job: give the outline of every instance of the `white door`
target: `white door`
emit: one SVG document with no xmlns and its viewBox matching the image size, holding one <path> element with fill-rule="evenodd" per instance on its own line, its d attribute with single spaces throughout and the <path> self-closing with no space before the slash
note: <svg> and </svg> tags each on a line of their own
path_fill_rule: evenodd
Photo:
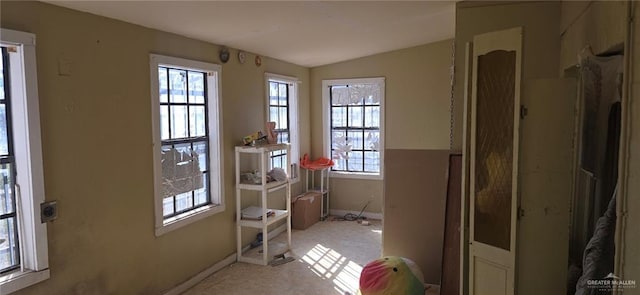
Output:
<svg viewBox="0 0 640 295">
<path fill-rule="evenodd" d="M 522 36 L 521 27 L 474 36 L 471 111 L 470 182 L 469 194 L 470 198 L 469 225 L 469 293 L 473 295 L 491 295 L 514 294 L 517 207 L 518 199 L 518 146 L 519 137 Z"/>
</svg>

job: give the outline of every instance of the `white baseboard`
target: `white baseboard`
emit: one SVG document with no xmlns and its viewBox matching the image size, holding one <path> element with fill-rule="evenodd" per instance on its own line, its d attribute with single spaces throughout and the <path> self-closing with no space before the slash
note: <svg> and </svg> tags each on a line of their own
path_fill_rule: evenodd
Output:
<svg viewBox="0 0 640 295">
<path fill-rule="evenodd" d="M 360 214 L 360 211 L 354 211 L 344 210 L 332 209 L 329 211 L 330 215 L 341 216 L 343 216 L 349 213 L 357 215 Z M 378 220 L 382 220 L 383 216 L 383 214 L 382 213 L 362 212 L 362 216 L 366 217 L 368 219 Z"/>
<path fill-rule="evenodd" d="M 234 253 L 201 272 L 197 274 L 193 277 L 188 280 L 164 293 L 162 295 L 177 295 L 181 294 L 185 292 L 189 289 L 196 285 L 209 276 L 227 266 L 237 261 L 236 253 Z"/>
<path fill-rule="evenodd" d="M 196 285 L 209 276 L 227 266 L 237 261 L 237 253 L 232 254 L 212 266 L 197 274 L 191 278 L 177 286 L 163 293 L 163 295 L 177 295 L 181 294 L 185 292 Z M 269 241 L 275 237 L 281 233 L 287 230 L 286 224 L 284 224 L 273 230 L 268 233 Z M 250 245 L 246 245 L 243 249 L 244 252 L 249 249 Z"/>
</svg>

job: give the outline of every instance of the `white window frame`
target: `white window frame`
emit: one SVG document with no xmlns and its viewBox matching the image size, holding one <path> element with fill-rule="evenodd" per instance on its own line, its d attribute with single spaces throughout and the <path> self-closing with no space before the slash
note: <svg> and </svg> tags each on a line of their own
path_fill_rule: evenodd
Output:
<svg viewBox="0 0 640 295">
<path fill-rule="evenodd" d="M 289 114 L 289 120 L 288 124 L 289 130 L 289 143 L 291 148 L 290 151 L 291 155 L 290 157 L 291 161 L 290 165 L 295 164 L 291 170 L 294 177 L 291 178 L 291 183 L 297 183 L 300 179 L 300 154 L 299 131 L 298 84 L 301 82 L 295 77 L 269 73 L 265 73 L 266 117 L 268 121 L 270 117 L 270 112 L 269 108 L 270 102 L 270 89 L 269 82 L 271 81 L 289 84 L 289 100 L 288 104 Z"/>
<path fill-rule="evenodd" d="M 323 144 L 324 156 L 328 158 L 332 158 L 331 147 L 331 133 L 330 110 L 330 86 L 361 84 L 378 84 L 380 87 L 380 137 L 380 173 L 371 173 L 336 171 L 331 170 L 330 177 L 335 178 L 366 179 L 364 180 L 380 180 L 384 179 L 384 164 L 385 134 L 384 130 L 385 120 L 385 77 L 375 77 L 372 78 L 338 79 L 322 80 L 322 101 L 323 111 L 322 115 L 323 121 Z"/>
<path fill-rule="evenodd" d="M 17 50 L 9 54 L 10 61 L 11 107 L 14 151 L 17 171 L 16 186 L 16 202 L 18 202 L 18 214 L 20 238 L 21 268 L 13 272 L 0 276 L 0 288 L 3 294 L 11 293 L 48 279 L 50 275 L 48 261 L 47 224 L 40 221 L 40 205 L 45 199 L 39 108 L 39 102 L 37 84 L 36 49 L 36 38 L 34 34 L 5 29 L 1 29 L 0 39 L 3 45 L 13 46 Z"/>
<path fill-rule="evenodd" d="M 224 184 L 223 177 L 224 172 L 223 167 L 224 160 L 223 155 L 222 117 L 221 76 L 221 66 L 216 64 L 154 54 L 150 54 L 151 91 L 152 107 L 152 126 L 153 142 L 152 147 L 154 175 L 155 232 L 156 237 L 225 210 Z M 210 185 L 208 189 L 210 194 L 212 204 L 197 208 L 172 217 L 165 219 L 163 215 L 161 149 L 160 120 L 160 102 L 158 70 L 158 66 L 164 66 L 181 69 L 207 72 L 207 77 L 209 145 L 209 169 Z"/>
</svg>

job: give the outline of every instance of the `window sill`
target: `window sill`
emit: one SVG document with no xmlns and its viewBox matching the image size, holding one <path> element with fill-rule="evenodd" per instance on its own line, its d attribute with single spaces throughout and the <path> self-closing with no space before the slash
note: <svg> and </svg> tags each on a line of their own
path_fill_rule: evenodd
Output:
<svg viewBox="0 0 640 295">
<path fill-rule="evenodd" d="M 225 206 L 212 204 L 207 206 L 201 207 L 181 214 L 162 221 L 162 226 L 155 229 L 155 233 L 156 237 L 158 237 L 169 232 L 205 218 L 218 213 L 225 211 Z"/>
<path fill-rule="evenodd" d="M 349 172 L 331 171 L 328 175 L 332 178 L 354 179 L 367 180 L 382 180 L 384 179 L 382 175 L 380 174 L 374 174 L 376 175 L 371 174 L 354 172 Z"/>
<path fill-rule="evenodd" d="M 8 294 L 30 286 L 38 283 L 48 279 L 50 275 L 49 269 L 43 269 L 45 270 L 37 271 L 26 270 L 23 272 L 19 271 L 8 274 L 0 277 L 0 289 L 2 289 L 2 294 Z"/>
</svg>

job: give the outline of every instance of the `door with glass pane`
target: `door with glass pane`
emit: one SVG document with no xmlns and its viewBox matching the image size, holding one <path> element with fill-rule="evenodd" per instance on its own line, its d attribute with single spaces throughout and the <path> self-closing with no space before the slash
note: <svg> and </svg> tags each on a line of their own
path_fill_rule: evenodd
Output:
<svg viewBox="0 0 640 295">
<path fill-rule="evenodd" d="M 522 28 L 505 30 L 474 36 L 471 118 L 470 186 L 469 279 L 469 293 L 475 295 L 491 295 L 514 294 L 514 285 L 517 200 L 518 130 L 519 124 Z"/>
</svg>

